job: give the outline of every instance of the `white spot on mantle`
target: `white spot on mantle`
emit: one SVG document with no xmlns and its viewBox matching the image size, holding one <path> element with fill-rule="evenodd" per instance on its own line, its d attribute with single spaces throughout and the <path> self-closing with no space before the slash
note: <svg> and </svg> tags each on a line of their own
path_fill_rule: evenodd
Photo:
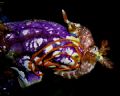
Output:
<svg viewBox="0 0 120 96">
<path fill-rule="evenodd" d="M 67 58 L 62 58 L 61 62 L 65 64 L 69 64 L 71 61 Z"/>
<path fill-rule="evenodd" d="M 54 41 L 59 40 L 59 38 L 53 38 Z M 55 43 L 59 45 L 61 43 L 59 41 Z"/>
<path fill-rule="evenodd" d="M 43 39 L 42 38 L 38 38 L 36 42 L 37 42 L 39 46 L 43 43 Z"/>
<path fill-rule="evenodd" d="M 23 30 L 22 34 L 25 35 L 26 35 L 30 32 L 29 31 L 28 29 L 24 30 Z"/>
<path fill-rule="evenodd" d="M 62 51 L 55 51 L 53 54 L 53 56 L 57 55 Z"/>
<path fill-rule="evenodd" d="M 45 53 L 50 52 L 53 48 L 53 46 L 51 45 L 47 47 L 46 46 Z"/>
<path fill-rule="evenodd" d="M 68 55 L 72 55 L 73 52 L 74 51 L 69 48 L 68 49 L 67 47 L 66 52 Z"/>
</svg>

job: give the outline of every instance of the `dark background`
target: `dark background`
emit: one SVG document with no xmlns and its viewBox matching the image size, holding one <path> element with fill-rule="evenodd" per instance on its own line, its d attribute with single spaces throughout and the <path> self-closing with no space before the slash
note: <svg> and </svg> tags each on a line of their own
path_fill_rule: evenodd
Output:
<svg viewBox="0 0 120 96">
<path fill-rule="evenodd" d="M 91 95 L 103 95 L 108 94 L 106 95 L 113 93 L 114 95 L 120 92 L 118 90 L 120 86 L 120 66 L 119 62 L 120 60 L 119 53 L 120 55 L 119 48 L 119 27 L 119 9 L 118 2 L 109 1 L 103 2 L 105 1 L 89 1 L 83 0 L 85 1 L 77 0 L 38 0 L 40 1 L 30 0 L 27 1 L 23 0 L 8 0 L 10 1 L 6 1 L 1 5 L 3 9 L 2 13 L 8 17 L 10 21 L 17 21 L 29 19 L 43 19 L 52 21 L 57 22 L 65 26 L 66 26 L 63 21 L 62 15 L 61 13 L 61 9 L 64 9 L 68 15 L 68 17 L 71 21 L 78 22 L 82 25 L 83 25 L 90 29 L 93 35 L 96 45 L 100 46 L 100 44 L 101 40 L 106 39 L 108 40 L 111 49 L 108 53 L 108 57 L 114 62 L 114 69 L 110 70 L 102 66 L 98 63 L 95 68 L 92 72 L 82 77 L 77 80 L 68 80 L 60 78 L 48 73 L 44 76 L 43 80 L 44 81 L 39 84 L 35 84 L 34 86 L 21 90 L 21 89 L 17 90 L 17 89 L 13 90 L 13 94 L 16 96 L 20 95 L 22 96 L 26 94 L 29 95 L 35 96 L 39 93 L 39 96 L 79 96 L 88 94 Z"/>
</svg>

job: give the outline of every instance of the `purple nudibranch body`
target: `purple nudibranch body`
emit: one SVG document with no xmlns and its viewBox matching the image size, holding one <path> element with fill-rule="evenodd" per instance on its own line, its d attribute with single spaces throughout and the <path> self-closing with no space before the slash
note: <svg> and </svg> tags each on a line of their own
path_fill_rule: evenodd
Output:
<svg viewBox="0 0 120 96">
<path fill-rule="evenodd" d="M 65 78 L 71 79 L 74 78 L 78 78 L 85 74 L 89 73 L 94 68 L 97 61 L 109 68 L 111 68 L 111 64 L 113 64 L 105 57 L 105 51 L 109 49 L 106 48 L 107 44 L 107 41 L 102 42 L 102 45 L 100 49 L 94 44 L 94 41 L 91 33 L 86 27 L 82 26 L 78 23 L 74 23 L 68 20 L 66 14 L 64 10 L 62 10 L 63 16 L 65 23 L 67 23 L 68 27 L 68 28 L 65 27 L 60 24 L 54 22 L 43 20 L 28 20 L 13 22 L 4 23 L 5 29 L 6 27 L 7 32 L 2 34 L 0 45 L 0 52 L 9 57 L 16 63 L 12 65 L 11 66 L 12 69 L 17 71 L 19 75 L 18 80 L 21 86 L 22 87 L 26 87 L 39 82 L 42 81 L 42 77 L 44 76 L 40 68 L 42 67 L 49 68 L 54 71 L 54 74 L 59 75 Z"/>
</svg>

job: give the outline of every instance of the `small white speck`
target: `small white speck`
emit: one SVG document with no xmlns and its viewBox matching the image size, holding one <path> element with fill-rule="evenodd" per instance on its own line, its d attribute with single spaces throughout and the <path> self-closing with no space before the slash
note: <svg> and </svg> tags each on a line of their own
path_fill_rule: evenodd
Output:
<svg viewBox="0 0 120 96">
<path fill-rule="evenodd" d="M 56 66 L 55 65 L 51 65 L 51 66 L 48 67 L 50 68 L 55 68 Z"/>
<path fill-rule="evenodd" d="M 66 20 L 67 25 L 69 23 L 71 22 L 68 20 Z"/>
<path fill-rule="evenodd" d="M 59 30 L 60 28 L 61 27 L 56 28 Z"/>
<path fill-rule="evenodd" d="M 89 72 L 94 68 L 94 64 L 90 64 L 89 62 L 89 66 L 87 72 Z"/>
<path fill-rule="evenodd" d="M 57 26 L 57 24 L 55 24 L 52 26 Z"/>
<path fill-rule="evenodd" d="M 23 59 L 30 59 L 30 57 L 28 56 L 23 56 Z"/>
<path fill-rule="evenodd" d="M 11 39 L 15 37 L 14 36 L 13 34 L 7 34 L 6 37 L 7 38 Z"/>
<path fill-rule="evenodd" d="M 30 32 L 29 31 L 28 29 L 24 30 L 23 30 L 22 34 L 25 35 L 26 35 Z"/>
<path fill-rule="evenodd" d="M 52 34 L 54 32 L 51 31 L 48 33 Z"/>
<path fill-rule="evenodd" d="M 11 34 L 7 34 L 6 37 L 7 39 L 10 35 L 11 37 Z"/>
<path fill-rule="evenodd" d="M 53 51 L 53 56 L 57 55 L 62 51 L 55 51 L 54 53 Z"/>
<path fill-rule="evenodd" d="M 51 45 L 45 48 L 45 53 L 46 53 L 52 50 L 53 48 L 53 46 Z"/>
<path fill-rule="evenodd" d="M 48 27 L 45 27 L 45 29 L 48 29 Z"/>
<path fill-rule="evenodd" d="M 71 73 L 74 77 L 75 78 L 77 79 L 78 77 L 73 70 L 72 72 L 71 70 Z"/>
<path fill-rule="evenodd" d="M 71 62 L 68 64 L 73 65 L 75 64 L 74 60 L 71 59 Z"/>
<path fill-rule="evenodd" d="M 74 52 L 72 55 L 72 57 L 78 56 L 78 53 Z"/>
<path fill-rule="evenodd" d="M 71 62 L 68 58 L 62 58 L 61 63 L 68 64 Z"/>
<path fill-rule="evenodd" d="M 89 39 L 86 41 L 91 44 L 91 40 Z"/>
<path fill-rule="evenodd" d="M 66 72 L 66 74 L 69 80 L 70 78 L 71 80 L 71 76 L 69 72 Z"/>
<path fill-rule="evenodd" d="M 39 46 L 43 43 L 43 39 L 42 38 L 38 38 L 36 42 L 37 42 Z"/>
<path fill-rule="evenodd" d="M 24 28 L 24 26 L 20 27 L 23 28 Z"/>
<path fill-rule="evenodd" d="M 64 72 L 62 70 L 60 73 L 61 76 L 64 76 Z"/>
<path fill-rule="evenodd" d="M 88 73 L 94 68 L 95 64 L 90 64 L 89 62 L 85 62 L 81 64 L 81 69 L 80 74 L 87 74 Z"/>
<path fill-rule="evenodd" d="M 104 59 L 103 56 L 100 56 L 99 61 L 102 61 Z"/>
<path fill-rule="evenodd" d="M 31 69 L 29 69 L 29 65 L 30 61 L 28 60 L 27 59 L 24 63 L 24 67 L 29 71 L 31 71 Z"/>
<path fill-rule="evenodd" d="M 59 57 L 61 55 L 57 55 L 54 57 Z"/>
<path fill-rule="evenodd" d="M 35 57 L 34 60 L 36 61 L 41 58 L 38 57 Z"/>
<path fill-rule="evenodd" d="M 65 52 L 69 55 L 72 55 L 73 52 L 74 51 L 69 48 L 67 48 Z"/>
<path fill-rule="evenodd" d="M 41 59 L 39 57 L 35 57 L 34 59 L 35 63 L 38 59 Z M 41 61 L 37 64 L 40 65 L 42 64 L 42 61 Z"/>
<path fill-rule="evenodd" d="M 4 90 L 6 90 L 5 86 L 3 89 Z"/>
<path fill-rule="evenodd" d="M 66 69 L 69 68 L 65 65 L 61 65 L 60 68 L 64 68 Z"/>
<path fill-rule="evenodd" d="M 59 73 L 59 71 L 55 71 L 54 74 L 58 75 Z"/>
<path fill-rule="evenodd" d="M 39 46 L 37 46 L 37 42 L 35 42 L 37 40 L 34 40 L 34 47 L 35 49 Z"/>
<path fill-rule="evenodd" d="M 75 25 L 76 27 L 80 27 L 80 24 L 76 23 Z"/>
<path fill-rule="evenodd" d="M 47 39 L 44 39 L 45 42 L 47 42 Z"/>
<path fill-rule="evenodd" d="M 52 28 L 51 28 L 46 31 L 52 31 L 54 29 Z"/>
<path fill-rule="evenodd" d="M 54 41 L 61 39 L 59 38 L 53 38 Z"/>
<path fill-rule="evenodd" d="M 37 33 L 39 33 L 39 30 L 34 31 Z"/>
<path fill-rule="evenodd" d="M 99 52 L 98 51 L 98 47 L 94 47 L 89 51 L 93 53 Z"/>
<path fill-rule="evenodd" d="M 60 48 L 58 49 L 62 51 L 63 49 L 64 48 Z"/>
<path fill-rule="evenodd" d="M 32 42 L 30 42 L 30 48 L 34 47 L 32 46 Z"/>
<path fill-rule="evenodd" d="M 41 61 L 37 64 L 40 65 L 42 64 L 42 61 Z"/>
<path fill-rule="evenodd" d="M 54 41 L 59 40 L 59 38 L 53 38 Z M 61 43 L 59 41 L 55 43 L 59 45 Z"/>
<path fill-rule="evenodd" d="M 26 25 L 30 25 L 31 23 L 32 22 L 27 22 Z"/>
<path fill-rule="evenodd" d="M 6 46 L 3 46 L 3 49 L 6 49 Z"/>
<path fill-rule="evenodd" d="M 24 67 L 29 71 L 31 71 L 31 68 L 30 70 L 29 65 L 30 61 L 28 60 L 27 59 L 24 63 Z M 32 68 L 34 71 L 35 67 L 34 64 L 32 62 Z"/>
<path fill-rule="evenodd" d="M 25 45 L 28 46 L 29 44 L 27 41 Z"/>
<path fill-rule="evenodd" d="M 65 58 L 62 58 L 61 61 L 63 64 L 65 60 Z"/>
</svg>

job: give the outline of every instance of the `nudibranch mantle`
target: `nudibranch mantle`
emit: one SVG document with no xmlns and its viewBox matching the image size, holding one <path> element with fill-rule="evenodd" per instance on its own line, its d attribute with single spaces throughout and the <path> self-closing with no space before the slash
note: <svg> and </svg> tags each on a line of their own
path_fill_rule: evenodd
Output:
<svg viewBox="0 0 120 96">
<path fill-rule="evenodd" d="M 43 20 L 28 20 L 15 22 L 11 22 L 5 23 L 0 25 L 0 33 L 1 37 L 0 46 L 0 53 L 3 54 L 3 53 L 10 58 L 16 63 L 12 65 L 11 66 L 12 69 L 17 71 L 19 75 L 18 80 L 21 86 L 22 87 L 26 87 L 32 85 L 41 81 L 44 74 L 41 69 L 42 68 L 49 69 L 53 70 L 54 74 L 70 79 L 76 78 L 76 79 L 90 72 L 95 66 L 97 61 L 109 68 L 112 68 L 112 62 L 109 61 L 105 56 L 108 49 L 107 46 L 108 45 L 107 41 L 103 41 L 100 49 L 95 45 L 91 32 L 85 27 L 80 25 L 80 24 L 69 21 L 66 14 L 64 10 L 62 10 L 63 17 L 64 21 L 68 26 L 68 29 L 60 24 L 54 22 Z"/>
</svg>

